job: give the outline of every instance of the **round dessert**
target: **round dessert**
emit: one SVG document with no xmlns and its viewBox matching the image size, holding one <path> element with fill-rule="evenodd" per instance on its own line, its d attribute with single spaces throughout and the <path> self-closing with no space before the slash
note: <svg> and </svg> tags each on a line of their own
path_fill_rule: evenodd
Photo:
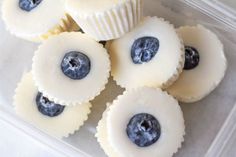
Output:
<svg viewBox="0 0 236 157">
<path fill-rule="evenodd" d="M 108 80 L 110 69 L 110 62 L 109 57 L 105 48 L 103 48 L 103 45 L 98 43 L 94 40 L 90 38 L 85 34 L 78 32 L 74 32 L 72 33 L 61 33 L 60 35 L 51 37 L 40 46 L 36 52 L 33 61 L 32 69 L 33 77 L 38 88 L 40 92 L 41 92 L 52 101 L 65 105 L 75 104 L 87 102 L 91 100 L 101 92 L 105 88 L 105 84 L 109 81 Z"/>
<path fill-rule="evenodd" d="M 179 149 L 184 139 L 185 129 L 183 115 L 181 109 L 176 100 L 165 92 L 164 92 L 159 89 L 145 87 L 134 90 L 126 91 L 123 95 L 118 97 L 113 103 L 114 104 L 108 106 L 107 110 L 104 112 L 102 120 L 98 124 L 96 137 L 107 155 L 111 157 L 124 157 L 129 156 L 142 157 L 146 156 L 153 157 L 161 156 L 170 157 Z"/>
<path fill-rule="evenodd" d="M 184 70 L 177 81 L 170 87 L 168 88 L 168 92 L 175 97 L 180 101 L 184 102 L 189 103 L 195 102 L 200 100 L 206 96 L 216 88 L 224 77 L 227 67 L 227 62 L 225 57 L 222 43 L 214 33 L 199 24 L 198 26 L 191 26 L 193 27 L 187 26 L 181 27 L 177 30 L 180 35 L 183 39 L 185 46 L 185 61 Z"/>
<path fill-rule="evenodd" d="M 165 88 L 172 84 L 177 79 L 179 74 L 182 70 L 184 63 L 184 48 L 181 40 L 178 36 L 173 26 L 168 22 L 163 20 L 156 17 L 147 17 L 131 32 L 118 39 L 113 41 L 109 49 L 110 55 L 111 55 L 112 69 L 111 73 L 117 83 L 121 86 L 127 89 L 135 88 L 144 86 L 153 87 Z"/>
<path fill-rule="evenodd" d="M 89 35 L 98 41 L 103 40 L 109 40 L 113 39 L 118 38 L 133 29 L 139 22 L 142 18 L 143 10 L 142 12 L 143 6 L 143 1 L 141 0 L 83 0 L 66 0 L 66 8 L 74 20 L 78 23 L 85 33 Z"/>
<path fill-rule="evenodd" d="M 69 31 L 74 31 L 79 29 L 78 25 L 74 21 L 67 13 L 66 15 L 65 6 L 65 0 L 57 0 L 57 3 L 53 0 L 4 0 L 2 6 L 2 15 L 5 22 L 7 28 L 10 32 L 18 37 L 35 42 L 39 42 L 47 38 L 52 35 L 58 34 L 62 32 Z"/>
<path fill-rule="evenodd" d="M 85 120 L 87 120 L 91 105 L 90 103 L 85 103 L 80 105 L 72 106 L 63 106 L 54 102 L 49 100 L 48 98 L 43 96 L 41 92 L 38 91 L 34 83 L 31 73 L 26 73 L 23 77 L 21 81 L 18 85 L 14 98 L 14 104 L 16 112 L 18 115 L 27 121 L 38 127 L 47 133 L 53 136 L 60 137 L 66 137 L 70 134 L 72 134 L 77 130 L 83 125 Z"/>
</svg>

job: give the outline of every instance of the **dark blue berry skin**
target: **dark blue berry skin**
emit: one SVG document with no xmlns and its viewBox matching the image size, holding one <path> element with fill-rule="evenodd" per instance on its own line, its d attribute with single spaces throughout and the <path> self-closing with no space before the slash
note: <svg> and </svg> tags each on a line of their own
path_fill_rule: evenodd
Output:
<svg viewBox="0 0 236 157">
<path fill-rule="evenodd" d="M 153 116 L 149 114 L 145 113 L 139 113 L 141 114 L 136 114 L 136 115 L 132 117 L 127 126 L 126 131 L 128 138 L 135 144 L 140 147 L 146 147 L 151 145 L 158 141 L 159 137 L 160 139 L 161 131 L 161 127 L 157 119 Z"/>
<path fill-rule="evenodd" d="M 42 1 L 43 0 L 19 0 L 19 7 L 23 10 L 29 12 L 38 6 Z"/>
<path fill-rule="evenodd" d="M 189 46 L 185 46 L 185 61 L 184 70 L 191 70 L 197 67 L 199 63 L 200 59 L 200 56 L 198 50 L 196 48 Z"/>
<path fill-rule="evenodd" d="M 71 52 L 66 53 L 61 63 L 61 69 L 64 74 L 71 79 L 76 80 L 80 80 L 84 78 L 89 74 L 91 66 L 90 60 L 87 55 L 84 54 L 80 52 L 75 51 L 71 51 Z"/>
<path fill-rule="evenodd" d="M 141 64 L 146 63 L 152 60 L 152 59 L 157 53 L 159 49 L 159 40 L 157 38 L 153 37 L 143 37 L 136 40 L 135 41 L 132 46 L 131 51 L 131 57 L 134 64 Z"/>
<path fill-rule="evenodd" d="M 46 116 L 53 117 L 55 117 L 61 114 L 64 110 L 65 106 L 64 106 L 57 104 L 56 104 L 48 99 L 49 98 L 44 97 L 42 93 L 38 92 L 37 96 L 36 97 L 36 104 L 39 112 Z"/>
</svg>

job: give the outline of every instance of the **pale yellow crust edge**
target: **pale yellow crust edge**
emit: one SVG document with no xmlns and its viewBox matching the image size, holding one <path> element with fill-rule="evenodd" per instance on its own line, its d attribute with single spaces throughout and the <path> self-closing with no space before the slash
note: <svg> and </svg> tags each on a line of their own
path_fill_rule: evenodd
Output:
<svg viewBox="0 0 236 157">
<path fill-rule="evenodd" d="M 13 103 L 16 114 L 24 120 L 30 123 L 36 127 L 52 136 L 59 138 L 67 137 L 73 134 L 80 129 L 80 127 L 84 125 L 85 121 L 88 119 L 88 115 L 92 112 L 91 111 L 92 104 L 88 102 L 80 105 L 74 106 L 64 111 L 65 112 L 77 111 L 81 111 L 83 112 L 82 116 L 80 113 L 80 116 L 76 116 L 75 122 L 68 128 L 68 124 L 66 130 L 57 132 L 57 130 L 59 130 L 63 129 L 63 125 L 61 129 L 56 127 L 62 126 L 60 125 L 64 122 L 60 120 L 59 119 L 55 120 L 55 119 L 47 124 L 41 124 L 46 120 L 50 120 L 50 118 L 48 119 L 40 114 L 37 114 L 36 110 L 30 107 L 30 106 L 29 102 L 24 104 L 20 103 L 21 101 L 22 103 L 22 96 L 24 96 L 22 92 L 27 88 L 26 86 L 35 92 L 36 92 L 37 88 L 36 87 L 33 83 L 32 74 L 31 72 L 28 73 L 24 73 L 21 80 L 17 85 L 16 89 L 15 90 L 15 94 L 13 97 Z M 32 117 L 31 118 L 30 114 L 26 114 L 27 111 L 31 111 L 36 113 L 36 116 Z M 52 125 L 54 124 L 56 128 L 50 127 L 49 129 L 48 125 L 50 124 Z M 68 113 L 66 117 L 68 120 Z M 63 117 L 59 118 L 61 119 L 62 118 L 63 120 Z M 26 89 L 26 91 L 28 90 L 30 89 Z M 72 113 L 75 114 L 74 112 Z"/>
</svg>

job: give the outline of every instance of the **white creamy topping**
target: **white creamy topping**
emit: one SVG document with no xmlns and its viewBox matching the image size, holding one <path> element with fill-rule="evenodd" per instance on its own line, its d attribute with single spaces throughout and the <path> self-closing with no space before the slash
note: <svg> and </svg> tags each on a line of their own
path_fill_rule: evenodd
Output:
<svg viewBox="0 0 236 157">
<path fill-rule="evenodd" d="M 14 98 L 14 103 L 15 109 L 17 114 L 25 120 L 31 123 L 40 129 L 53 136 L 59 137 L 59 138 L 68 136 L 71 132 L 71 135 L 76 130 L 78 130 L 81 125 L 83 125 L 85 120 L 87 120 L 87 116 L 90 112 L 91 103 L 85 103 L 80 105 L 74 106 L 66 106 L 61 114 L 55 117 L 50 117 L 46 116 L 39 112 L 36 103 L 36 97 L 38 92 L 37 88 L 34 83 L 31 73 L 26 73 L 23 77 L 16 90 L 16 92 Z"/>
<path fill-rule="evenodd" d="M 145 86 L 156 87 L 162 88 L 165 84 L 170 84 L 177 79 L 180 70 L 182 72 L 182 65 L 184 61 L 183 54 L 184 56 L 183 46 L 173 26 L 163 19 L 159 19 L 155 17 L 147 17 L 133 30 L 129 33 L 118 39 L 113 41 L 109 49 L 111 57 L 112 67 L 112 75 L 119 85 L 128 89 L 133 88 Z M 149 62 L 141 64 L 134 64 L 131 57 L 131 49 L 134 41 L 142 37 L 156 37 L 159 41 L 159 48 L 155 56 Z"/>
<path fill-rule="evenodd" d="M 18 36 L 25 38 L 32 38 L 37 37 L 47 32 L 61 22 L 61 19 L 65 17 L 65 0 L 44 0 L 35 8 L 29 12 L 22 10 L 19 6 L 19 0 L 4 0 L 2 6 L 3 4 L 2 8 L 3 18 L 5 22 L 7 27 L 10 31 Z"/>
<path fill-rule="evenodd" d="M 225 74 L 227 66 L 227 62 L 224 54 L 223 45 L 214 33 L 202 26 L 198 25 L 199 26 L 193 27 L 187 26 L 179 28 L 178 31 L 180 35 L 183 39 L 185 46 L 191 46 L 198 50 L 200 56 L 200 60 L 199 65 L 195 68 L 191 70 L 184 70 L 180 77 L 174 85 L 169 88 L 167 91 L 181 101 L 186 102 L 193 102 L 197 101 L 201 99 L 207 95 L 216 88 L 223 78 Z"/>
<path fill-rule="evenodd" d="M 113 157 L 142 157 L 146 156 L 153 157 L 161 156 L 170 157 L 176 152 L 181 145 L 182 140 L 185 133 L 185 129 L 183 115 L 178 103 L 175 99 L 159 89 L 145 88 L 141 88 L 134 91 L 129 91 L 124 93 L 124 95 L 118 97 L 109 108 L 105 112 L 103 118 L 99 124 L 97 137 L 102 146 L 105 150 L 107 154 Z M 159 122 L 161 126 L 161 135 L 158 141 L 149 147 L 145 147 L 141 148 L 136 146 L 128 137 L 126 131 L 127 124 L 134 115 L 141 113 L 147 113 L 153 115 Z"/>
<path fill-rule="evenodd" d="M 32 71 L 36 84 L 41 92 L 45 94 L 50 99 L 54 101 L 64 105 L 82 103 L 91 100 L 101 92 L 105 88 L 105 84 L 109 81 L 108 80 L 110 69 L 110 62 L 109 57 L 106 50 L 103 46 L 87 36 L 87 35 L 77 32 L 72 33 L 63 33 L 57 36 L 51 37 L 41 45 L 35 54 L 33 61 Z M 62 72 L 61 67 L 61 63 L 66 53 L 70 52 L 75 50 L 84 54 L 89 58 L 91 63 L 91 67 L 90 71 L 86 77 L 80 80 L 73 80 L 68 77 Z"/>
</svg>

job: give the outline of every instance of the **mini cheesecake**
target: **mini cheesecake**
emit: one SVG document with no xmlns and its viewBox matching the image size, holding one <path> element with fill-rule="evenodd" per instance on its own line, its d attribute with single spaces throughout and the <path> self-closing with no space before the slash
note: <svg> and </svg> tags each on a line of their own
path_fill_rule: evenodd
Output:
<svg viewBox="0 0 236 157">
<path fill-rule="evenodd" d="M 33 81 L 32 73 L 26 73 L 22 78 L 16 89 L 14 99 L 14 105 L 16 113 L 22 118 L 40 129 L 53 136 L 60 138 L 69 136 L 69 134 L 72 134 L 82 126 L 87 119 L 90 112 L 91 104 L 89 103 L 85 103 L 80 105 L 72 106 L 64 106 L 51 101 L 40 92 L 38 90 Z"/>
<path fill-rule="evenodd" d="M 2 4 L 2 16 L 7 28 L 10 32 L 18 37 L 28 40 L 36 42 L 40 42 L 46 39 L 50 36 L 58 34 L 62 32 L 69 31 L 74 31 L 79 30 L 78 26 L 70 16 L 66 13 L 65 8 L 65 0 L 8 0 L 4 0 Z"/>
<path fill-rule="evenodd" d="M 66 8 L 72 17 L 78 24 L 82 28 L 84 32 L 92 37 L 97 41 L 104 40 L 106 41 L 118 38 L 130 31 L 139 23 L 142 18 L 143 11 L 143 0 L 66 0 Z"/>
<path fill-rule="evenodd" d="M 202 99 L 213 91 L 217 87 L 224 77 L 227 67 L 227 61 L 223 49 L 223 45 L 216 35 L 211 31 L 200 25 L 195 26 L 188 26 L 180 27 L 177 31 L 182 38 L 184 42 L 185 48 L 185 63 L 183 72 L 180 77 L 172 86 L 167 89 L 168 92 L 175 97 L 180 101 L 188 103 L 192 103 L 198 101 Z"/>
<path fill-rule="evenodd" d="M 138 26 L 129 33 L 116 40 L 112 42 L 109 48 L 109 52 L 111 56 L 112 69 L 111 74 L 118 85 L 119 85 L 127 89 L 131 89 L 145 86 L 159 88 L 165 88 L 171 85 L 178 77 L 182 70 L 184 63 L 184 48 L 181 40 L 175 30 L 173 26 L 169 22 L 159 18 L 155 17 L 146 17 Z"/>
<path fill-rule="evenodd" d="M 97 128 L 97 132 L 96 136 L 101 146 L 109 157 L 142 157 L 146 156 L 151 157 L 172 157 L 177 151 L 184 139 L 185 129 L 183 114 L 177 101 L 171 96 L 159 89 L 143 87 L 135 90 L 126 91 L 109 105 L 103 115 L 103 117 L 99 123 Z"/>
<path fill-rule="evenodd" d="M 63 33 L 57 36 L 54 36 L 50 38 L 41 45 L 35 53 L 33 60 L 32 71 L 35 82 L 40 92 L 41 92 L 52 101 L 65 105 L 77 104 L 87 102 L 91 100 L 96 96 L 104 89 L 109 77 L 110 73 L 110 62 L 109 57 L 106 50 L 103 45 L 98 43 L 86 35 L 79 32 Z"/>
</svg>

